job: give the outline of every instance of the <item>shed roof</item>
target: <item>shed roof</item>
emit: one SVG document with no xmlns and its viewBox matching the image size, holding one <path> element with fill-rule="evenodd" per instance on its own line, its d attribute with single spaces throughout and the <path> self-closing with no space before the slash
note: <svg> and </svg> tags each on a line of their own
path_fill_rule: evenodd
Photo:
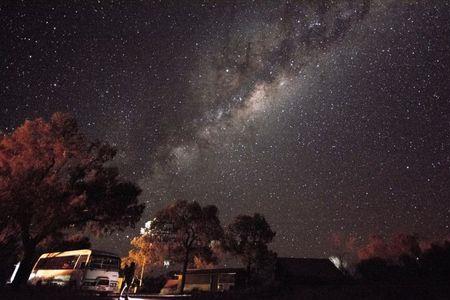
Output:
<svg viewBox="0 0 450 300">
<path fill-rule="evenodd" d="M 212 274 L 227 273 L 225 274 L 234 273 L 240 273 L 246 271 L 242 268 L 213 268 L 211 269 L 189 269 L 187 270 L 187 274 Z"/>
</svg>

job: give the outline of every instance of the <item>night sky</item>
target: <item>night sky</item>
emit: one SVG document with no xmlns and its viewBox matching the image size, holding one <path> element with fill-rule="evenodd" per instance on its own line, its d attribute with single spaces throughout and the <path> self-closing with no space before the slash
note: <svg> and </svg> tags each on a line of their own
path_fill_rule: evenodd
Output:
<svg viewBox="0 0 450 300">
<path fill-rule="evenodd" d="M 138 183 L 144 191 L 139 199 L 148 205 L 138 228 L 95 241 L 95 246 L 124 254 L 128 250 L 129 240 L 155 211 L 177 199 L 196 200 L 203 204 L 216 204 L 225 224 L 238 214 L 263 213 L 277 234 L 273 247 L 280 255 L 321 257 L 330 254 L 330 236 L 338 233 L 364 239 L 372 234 L 415 233 L 426 238 L 441 238 L 450 234 L 450 1 L 376 1 L 216 1 L 142 1 L 92 1 L 90 5 L 74 4 L 53 5 L 0 4 L 0 131 L 10 132 L 27 118 L 48 117 L 57 110 L 73 113 L 86 135 L 110 142 L 120 150 L 116 162 L 124 176 Z"/>
</svg>

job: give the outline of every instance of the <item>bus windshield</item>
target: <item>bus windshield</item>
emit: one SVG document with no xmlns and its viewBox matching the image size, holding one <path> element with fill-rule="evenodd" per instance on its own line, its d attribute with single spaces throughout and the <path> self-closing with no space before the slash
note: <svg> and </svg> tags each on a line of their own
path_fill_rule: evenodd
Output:
<svg viewBox="0 0 450 300">
<path fill-rule="evenodd" d="M 121 269 L 120 268 L 120 259 L 116 257 L 109 256 L 103 255 L 93 255 L 91 258 L 89 265 L 89 268 L 94 269 L 117 270 Z"/>
</svg>

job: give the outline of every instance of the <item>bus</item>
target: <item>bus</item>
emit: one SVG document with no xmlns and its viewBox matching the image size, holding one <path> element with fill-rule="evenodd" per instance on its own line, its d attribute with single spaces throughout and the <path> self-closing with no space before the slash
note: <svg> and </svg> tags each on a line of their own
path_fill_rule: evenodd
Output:
<svg viewBox="0 0 450 300">
<path fill-rule="evenodd" d="M 64 286 L 89 291 L 105 293 L 118 292 L 120 283 L 119 275 L 120 265 L 120 257 L 112 253 L 87 249 L 60 252 L 46 253 L 42 254 L 37 261 L 34 266 L 28 280 L 28 284 L 38 286 L 42 285 L 53 286 Z"/>
</svg>

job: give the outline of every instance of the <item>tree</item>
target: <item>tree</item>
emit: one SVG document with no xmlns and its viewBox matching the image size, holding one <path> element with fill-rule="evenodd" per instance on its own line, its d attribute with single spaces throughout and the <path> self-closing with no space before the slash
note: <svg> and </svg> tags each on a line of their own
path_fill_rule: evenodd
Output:
<svg viewBox="0 0 450 300">
<path fill-rule="evenodd" d="M 131 240 L 131 244 L 132 248 L 129 252 L 127 257 L 122 260 L 125 263 L 135 263 L 140 270 L 140 284 L 142 284 L 143 279 L 145 270 L 148 265 L 154 265 L 161 264 L 163 260 L 163 256 L 165 253 L 164 249 L 166 245 L 163 245 L 160 243 L 155 242 L 155 237 L 146 232 L 136 237 Z"/>
<path fill-rule="evenodd" d="M 381 281 L 386 280 L 391 278 L 392 272 L 392 268 L 389 264 L 387 260 L 379 257 L 374 257 L 362 260 L 357 264 L 356 269 L 357 273 L 363 278 L 367 280 L 374 281 Z"/>
<path fill-rule="evenodd" d="M 252 271 L 258 273 L 258 269 L 261 269 L 268 260 L 273 260 L 275 255 L 273 252 L 268 249 L 268 245 L 273 239 L 276 233 L 271 230 L 270 226 L 262 215 L 258 214 L 254 214 L 253 216 L 243 215 L 237 216 L 233 222 L 226 227 L 225 232 L 225 237 L 223 243 L 224 250 L 234 255 L 239 257 L 242 262 L 246 267 L 248 276 L 250 279 Z"/>
<path fill-rule="evenodd" d="M 83 235 L 78 233 L 56 232 L 41 242 L 37 248 L 37 256 L 41 255 L 42 253 L 49 252 L 67 251 L 81 249 L 88 249 L 91 247 L 91 243 L 89 237 Z"/>
<path fill-rule="evenodd" d="M 179 292 L 183 294 L 186 277 L 186 273 L 188 265 L 193 263 L 195 257 L 200 258 L 211 259 L 212 253 L 211 247 L 214 241 L 220 240 L 224 234 L 217 214 L 218 210 L 216 206 L 210 205 L 202 207 L 197 202 L 177 201 L 156 213 L 156 215 L 150 226 L 150 233 L 154 238 L 155 242 L 165 246 L 168 251 L 168 257 L 175 262 L 182 263 L 182 278 Z"/>
<path fill-rule="evenodd" d="M 442 242 L 435 242 L 430 245 L 430 248 L 425 251 L 424 252 L 419 260 L 422 271 L 426 278 L 430 278 L 434 281 L 448 282 L 450 279 L 450 240 L 446 240 Z"/>
<path fill-rule="evenodd" d="M 374 235 L 370 236 L 367 244 L 366 244 L 359 248 L 357 252 L 358 256 L 361 260 L 369 259 L 373 257 L 378 257 L 390 261 L 396 261 L 400 256 L 405 254 L 416 257 L 420 255 L 421 251 L 418 237 L 415 235 L 400 233 L 392 235 L 389 240 L 380 235 Z"/>
<path fill-rule="evenodd" d="M 120 178 L 118 170 L 110 164 L 117 151 L 108 144 L 97 141 L 92 143 L 80 132 L 74 118 L 67 114 L 55 113 L 48 122 L 41 118 L 31 121 L 27 120 L 24 124 L 11 133 L 0 135 L 0 221 L 0 236 L 6 241 L 12 236 L 18 238 L 22 258 L 21 267 L 16 277 L 15 284 L 24 283 L 30 270 L 37 247 L 50 237 L 70 230 L 74 231 L 87 229 L 94 233 L 100 234 L 122 229 L 127 226 L 133 226 L 142 213 L 144 206 L 136 200 L 141 191 L 136 185 Z"/>
</svg>

